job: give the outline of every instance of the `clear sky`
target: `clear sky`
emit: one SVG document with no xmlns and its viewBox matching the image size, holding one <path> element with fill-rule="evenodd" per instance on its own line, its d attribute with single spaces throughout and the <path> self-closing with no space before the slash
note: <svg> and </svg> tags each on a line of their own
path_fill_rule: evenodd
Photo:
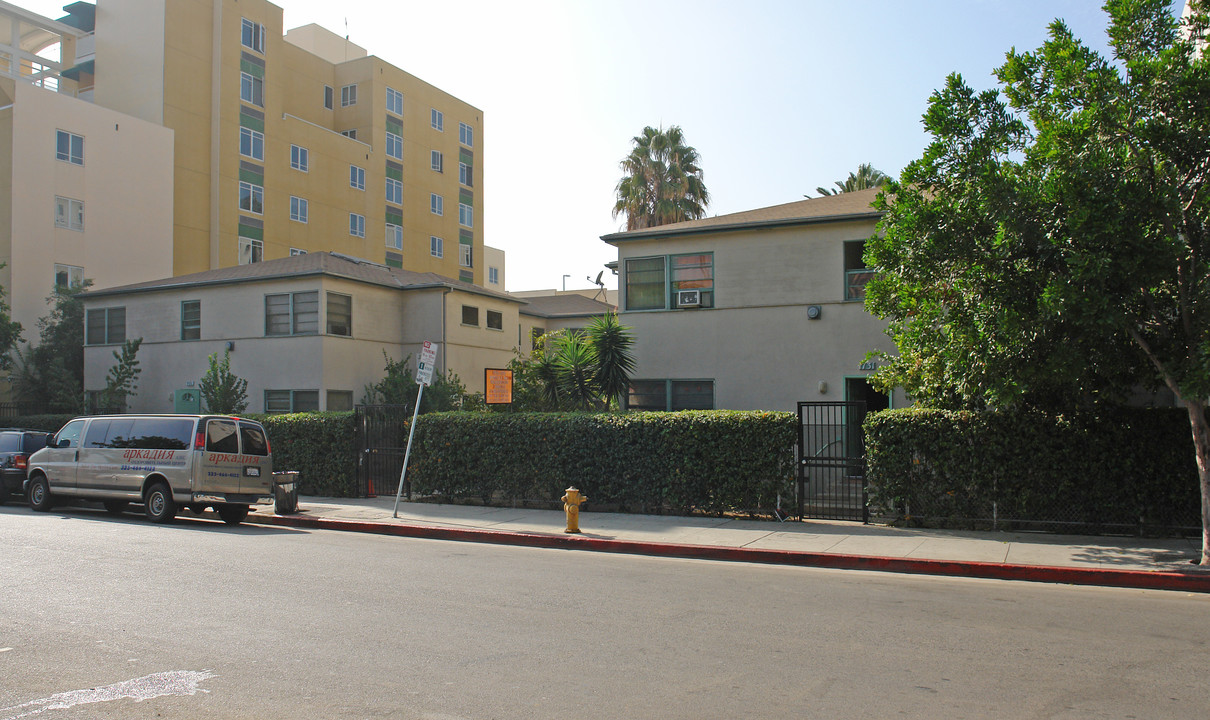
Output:
<svg viewBox="0 0 1210 720">
<path fill-rule="evenodd" d="M 919 122 L 930 95 L 951 71 L 960 73 L 979 90 L 993 85 L 991 73 L 1011 47 L 1034 50 L 1044 40 L 1049 22 L 1059 16 L 1089 45 L 1106 52 L 1106 18 L 1097 0 L 542 0 L 438 2 L 411 0 L 280 0 L 286 29 L 314 22 L 344 36 L 375 55 L 483 110 L 485 244 L 507 251 L 506 284 L 509 291 L 561 287 L 583 288 L 617 252 L 598 238 L 621 228 L 624 219 L 611 217 L 620 162 L 643 126 L 678 125 L 700 154 L 713 216 L 794 201 L 842 179 L 864 161 L 891 175 L 922 153 L 927 139 Z M 10 0 L 41 14 L 58 17 L 64 1 Z M 616 288 L 616 279 L 605 273 L 606 284 Z"/>
</svg>

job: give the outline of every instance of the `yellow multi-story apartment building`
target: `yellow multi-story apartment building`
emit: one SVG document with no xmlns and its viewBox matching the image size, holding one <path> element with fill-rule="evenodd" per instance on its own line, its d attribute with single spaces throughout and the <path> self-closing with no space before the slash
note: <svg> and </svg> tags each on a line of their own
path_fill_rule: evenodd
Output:
<svg viewBox="0 0 1210 720">
<path fill-rule="evenodd" d="M 478 285 L 483 285 L 482 111 L 374 56 L 340 36 L 312 24 L 283 33 L 283 9 L 263 0 L 99 0 L 95 7 L 80 2 L 64 8 L 73 16 L 96 19 L 91 29 L 96 51 L 67 72 L 92 87 L 94 103 L 173 130 L 173 275 L 179 275 L 314 251 L 333 251 L 419 272 L 431 272 Z"/>
</svg>

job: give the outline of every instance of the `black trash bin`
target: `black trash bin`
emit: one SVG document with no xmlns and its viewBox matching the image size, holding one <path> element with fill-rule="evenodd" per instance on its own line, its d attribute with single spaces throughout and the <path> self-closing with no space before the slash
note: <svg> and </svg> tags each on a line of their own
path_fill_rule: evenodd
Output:
<svg viewBox="0 0 1210 720">
<path fill-rule="evenodd" d="M 297 512 L 298 502 L 298 471 L 293 471 L 273 472 L 274 488 L 275 512 L 280 515 L 291 514 Z"/>
</svg>

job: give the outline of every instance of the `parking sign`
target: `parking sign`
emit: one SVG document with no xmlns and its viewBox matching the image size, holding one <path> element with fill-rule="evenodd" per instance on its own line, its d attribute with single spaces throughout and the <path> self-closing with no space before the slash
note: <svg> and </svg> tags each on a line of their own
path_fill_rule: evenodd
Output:
<svg viewBox="0 0 1210 720">
<path fill-rule="evenodd" d="M 430 341 L 425 341 L 422 348 L 418 365 L 418 369 L 417 380 L 418 384 L 427 385 L 431 384 L 433 369 L 437 352 L 436 346 Z"/>
</svg>

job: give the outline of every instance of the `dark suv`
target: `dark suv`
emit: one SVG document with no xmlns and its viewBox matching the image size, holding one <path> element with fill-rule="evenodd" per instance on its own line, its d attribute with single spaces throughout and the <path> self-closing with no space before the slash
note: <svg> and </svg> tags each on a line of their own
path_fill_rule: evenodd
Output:
<svg viewBox="0 0 1210 720">
<path fill-rule="evenodd" d="M 28 456 L 46 446 L 48 436 L 46 432 L 14 429 L 0 429 L 0 505 L 8 499 L 11 493 L 22 493 L 22 486 L 26 477 Z"/>
</svg>

